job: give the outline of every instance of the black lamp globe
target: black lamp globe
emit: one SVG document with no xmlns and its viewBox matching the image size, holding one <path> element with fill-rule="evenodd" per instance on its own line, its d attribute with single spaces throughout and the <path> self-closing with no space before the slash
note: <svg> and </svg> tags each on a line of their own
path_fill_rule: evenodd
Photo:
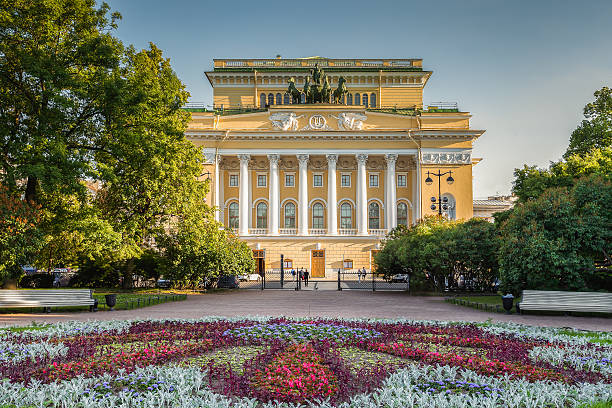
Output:
<svg viewBox="0 0 612 408">
<path fill-rule="evenodd" d="M 454 179 L 453 177 L 449 175 L 449 176 L 446 181 L 447 181 L 447 182 L 449 185 L 454 183 Z"/>
<path fill-rule="evenodd" d="M 433 183 L 433 179 L 432 178 L 428 176 L 425 181 L 425 182 L 427 185 L 431 185 Z"/>
<path fill-rule="evenodd" d="M 436 205 L 434 204 L 433 204 L 429 207 L 433 210 L 437 209 L 436 208 Z"/>
<path fill-rule="evenodd" d="M 442 203 L 447 203 L 448 201 L 448 197 L 443 197 L 442 201 L 444 202 Z"/>
<path fill-rule="evenodd" d="M 436 198 L 435 197 L 431 197 L 430 200 L 433 204 L 434 203 L 436 202 Z"/>
</svg>

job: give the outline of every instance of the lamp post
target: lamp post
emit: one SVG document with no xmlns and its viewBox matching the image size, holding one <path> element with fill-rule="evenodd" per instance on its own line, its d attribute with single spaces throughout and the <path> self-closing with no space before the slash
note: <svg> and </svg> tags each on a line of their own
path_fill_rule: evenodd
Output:
<svg viewBox="0 0 612 408">
<path fill-rule="evenodd" d="M 445 212 L 448 208 L 448 197 L 441 198 L 441 177 L 448 174 L 446 181 L 449 185 L 453 184 L 454 180 L 452 176 L 452 171 L 442 172 L 439 169 L 437 173 L 427 171 L 427 177 L 425 181 L 426 185 L 431 185 L 433 182 L 432 176 L 438 177 L 438 198 L 434 197 L 431 197 L 431 209 L 435 210 L 437 207 L 439 216 L 442 216 L 442 211 L 444 208 Z"/>
</svg>

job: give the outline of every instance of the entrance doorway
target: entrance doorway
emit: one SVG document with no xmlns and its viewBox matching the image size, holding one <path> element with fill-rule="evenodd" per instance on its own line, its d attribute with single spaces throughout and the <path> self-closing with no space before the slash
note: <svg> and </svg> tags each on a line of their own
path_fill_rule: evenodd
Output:
<svg viewBox="0 0 612 408">
<path fill-rule="evenodd" d="M 263 250 L 253 250 L 253 257 L 255 260 L 256 265 L 255 272 L 261 276 L 264 276 L 265 270 L 265 251 Z"/>
<path fill-rule="evenodd" d="M 312 250 L 311 259 L 311 278 L 320 278 L 325 277 L 325 250 Z"/>
</svg>

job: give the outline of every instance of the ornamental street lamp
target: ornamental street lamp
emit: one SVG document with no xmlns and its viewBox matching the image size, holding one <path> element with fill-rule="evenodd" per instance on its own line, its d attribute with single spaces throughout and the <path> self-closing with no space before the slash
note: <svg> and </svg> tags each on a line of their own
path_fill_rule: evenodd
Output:
<svg viewBox="0 0 612 408">
<path fill-rule="evenodd" d="M 430 209 L 434 210 L 438 209 L 438 213 L 441 217 L 442 213 L 442 210 L 447 211 L 449 206 L 447 197 L 441 198 L 441 177 L 448 174 L 446 181 L 449 185 L 453 184 L 454 180 L 452 176 L 452 171 L 449 171 L 442 173 L 439 169 L 437 173 L 427 172 L 427 177 L 425 181 L 426 185 L 430 185 L 433 183 L 433 179 L 429 176 L 434 176 L 438 177 L 438 197 L 431 197 L 431 201 L 432 203 Z"/>
</svg>

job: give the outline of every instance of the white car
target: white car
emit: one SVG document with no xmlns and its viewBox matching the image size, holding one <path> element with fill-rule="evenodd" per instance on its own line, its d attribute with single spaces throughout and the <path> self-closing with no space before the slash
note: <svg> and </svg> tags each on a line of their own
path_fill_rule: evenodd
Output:
<svg viewBox="0 0 612 408">
<path fill-rule="evenodd" d="M 397 274 L 392 276 L 390 282 L 393 283 L 407 283 L 409 280 L 409 275 L 407 274 Z"/>
</svg>

